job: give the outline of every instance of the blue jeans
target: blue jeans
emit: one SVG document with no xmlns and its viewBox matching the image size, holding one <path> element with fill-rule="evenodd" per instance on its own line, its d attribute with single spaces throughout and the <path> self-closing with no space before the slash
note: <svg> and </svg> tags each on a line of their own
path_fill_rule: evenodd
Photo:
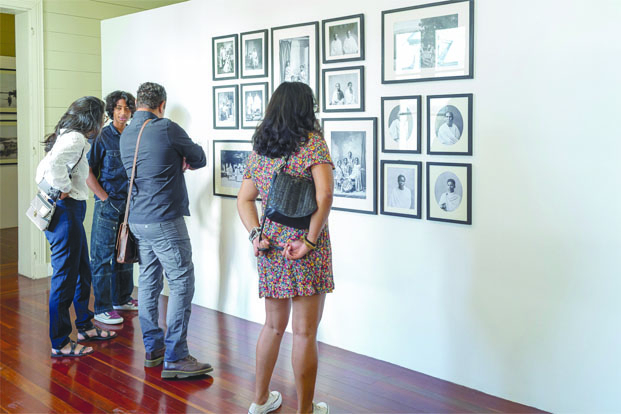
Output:
<svg viewBox="0 0 621 414">
<path fill-rule="evenodd" d="M 138 224 L 130 223 L 130 228 L 138 243 L 140 269 L 138 298 L 139 316 L 145 349 L 148 353 L 166 347 L 165 361 L 172 362 L 182 359 L 189 355 L 187 343 L 187 331 L 191 309 L 191 303 L 195 288 L 194 283 L 195 279 L 191 244 L 184 218 L 180 217 L 171 221 L 149 224 Z M 159 315 L 158 308 L 159 297 L 163 287 L 163 271 L 165 272 L 170 291 L 166 319 L 167 331 L 165 336 L 158 324 Z"/>
<path fill-rule="evenodd" d="M 53 349 L 60 349 L 69 342 L 69 335 L 72 330 L 69 309 L 73 301 L 76 316 L 75 325 L 78 330 L 88 330 L 93 328 L 92 320 L 93 314 L 88 308 L 91 285 L 91 273 L 86 236 L 83 225 L 86 209 L 86 202 L 68 198 L 57 201 L 56 210 L 49 227 L 45 234 L 51 249 L 51 262 L 53 270 L 50 289 L 49 304 L 50 325 L 49 333 Z"/>
<path fill-rule="evenodd" d="M 95 314 L 112 311 L 114 305 L 123 305 L 132 299 L 131 294 L 134 288 L 133 277 L 133 264 L 120 264 L 116 262 L 116 255 L 115 248 L 118 229 L 123 220 L 125 205 L 125 201 L 108 199 L 104 201 L 96 200 L 94 209 L 91 236 L 91 267 L 93 275 L 93 285 L 95 300 Z"/>
</svg>

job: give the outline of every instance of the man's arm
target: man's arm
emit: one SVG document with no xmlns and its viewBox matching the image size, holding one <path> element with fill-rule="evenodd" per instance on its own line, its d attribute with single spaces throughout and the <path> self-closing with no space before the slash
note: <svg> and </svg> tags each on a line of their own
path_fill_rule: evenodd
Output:
<svg viewBox="0 0 621 414">
<path fill-rule="evenodd" d="M 188 165 L 190 169 L 196 169 L 204 167 L 206 164 L 206 156 L 204 151 L 201 146 L 192 141 L 183 128 L 171 121 L 168 127 L 168 137 L 172 146 L 176 149 L 183 158 L 184 156 L 184 162 Z"/>
</svg>

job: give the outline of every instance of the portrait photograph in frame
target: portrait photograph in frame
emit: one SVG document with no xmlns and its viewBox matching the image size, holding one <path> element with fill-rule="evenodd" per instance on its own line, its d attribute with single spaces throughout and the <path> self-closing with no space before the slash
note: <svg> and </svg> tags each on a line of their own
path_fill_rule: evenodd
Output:
<svg viewBox="0 0 621 414">
<path fill-rule="evenodd" d="M 426 170 L 426 194 L 427 220 L 438 221 L 472 225 L 472 213 L 471 209 L 472 203 L 472 164 L 428 162 Z"/>
<path fill-rule="evenodd" d="M 0 164 L 17 164 L 17 146 L 18 142 L 17 135 L 17 121 L 7 120 L 0 120 Z"/>
<path fill-rule="evenodd" d="M 241 86 L 241 106 L 240 110 L 241 118 L 241 129 L 255 129 L 263 119 L 268 100 L 268 83 L 266 82 L 259 83 L 243 84 Z"/>
<path fill-rule="evenodd" d="M 437 95 L 427 96 L 427 153 L 434 155 L 473 155 L 472 125 L 472 108 L 473 94 L 452 94 L 450 95 Z"/>
<path fill-rule="evenodd" d="M 380 214 L 389 215 L 419 219 L 421 218 L 422 170 L 422 163 L 418 161 L 400 161 L 382 160 L 380 166 L 381 174 L 381 189 Z"/>
<path fill-rule="evenodd" d="M 364 14 L 358 14 L 337 18 L 322 20 L 323 50 L 322 59 L 323 63 L 331 63 L 351 61 L 364 60 L 365 56 L 364 35 Z"/>
<path fill-rule="evenodd" d="M 213 86 L 213 113 L 214 129 L 238 129 L 238 85 L 226 85 L 221 86 Z"/>
<path fill-rule="evenodd" d="M 323 112 L 363 112 L 365 107 L 364 102 L 364 65 L 344 68 L 326 69 L 322 69 L 323 79 L 322 86 L 323 108 Z"/>
<path fill-rule="evenodd" d="M 214 81 L 219 80 L 238 79 L 238 34 L 233 34 L 231 35 L 212 37 L 212 55 L 213 77 Z"/>
<path fill-rule="evenodd" d="M 334 174 L 334 194 L 333 209 L 368 214 L 377 214 L 377 158 L 376 143 L 377 118 L 341 118 L 323 119 L 322 128 L 335 167 Z"/>
<path fill-rule="evenodd" d="M 389 153 L 402 153 L 421 154 L 421 95 L 409 96 L 381 97 L 381 122 L 382 144 L 382 152 Z"/>
<path fill-rule="evenodd" d="M 222 140 L 213 140 L 213 184 L 214 182 L 213 194 L 218 196 L 231 197 L 236 198 L 242 182 L 244 170 L 249 156 L 252 152 L 252 145 L 251 141 Z"/>
<path fill-rule="evenodd" d="M 313 22 L 271 28 L 272 92 L 282 83 L 286 81 L 297 81 L 309 84 L 314 94 L 318 100 L 319 74 L 319 22 Z"/>
<path fill-rule="evenodd" d="M 453 0 L 391 10 L 382 11 L 382 83 L 392 83 L 473 78 L 474 58 L 474 0 Z"/>
<path fill-rule="evenodd" d="M 241 53 L 241 78 L 249 78 L 268 77 L 268 29 L 250 32 L 241 33 L 240 37 Z"/>
</svg>

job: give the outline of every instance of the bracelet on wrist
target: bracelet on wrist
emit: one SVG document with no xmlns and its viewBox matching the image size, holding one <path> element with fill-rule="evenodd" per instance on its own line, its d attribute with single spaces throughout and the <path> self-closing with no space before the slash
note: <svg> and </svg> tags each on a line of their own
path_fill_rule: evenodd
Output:
<svg viewBox="0 0 621 414">
<path fill-rule="evenodd" d="M 249 238 L 250 242 L 252 242 L 259 236 L 261 232 L 261 228 L 257 226 L 257 227 L 252 228 L 249 234 Z"/>
<path fill-rule="evenodd" d="M 312 250 L 314 250 L 317 248 L 317 244 L 312 242 L 309 240 L 308 239 L 306 235 L 303 237 L 303 241 L 308 248 Z"/>
</svg>

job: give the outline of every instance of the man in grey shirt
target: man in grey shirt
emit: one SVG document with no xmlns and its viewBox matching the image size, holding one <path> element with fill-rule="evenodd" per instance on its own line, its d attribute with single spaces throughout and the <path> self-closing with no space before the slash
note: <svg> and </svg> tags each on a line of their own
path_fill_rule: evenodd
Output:
<svg viewBox="0 0 621 414">
<path fill-rule="evenodd" d="M 161 378 L 183 378 L 205 374 L 213 370 L 211 365 L 199 362 L 189 354 L 187 342 L 187 330 L 194 290 L 194 268 L 192 260 L 192 249 L 184 217 L 190 215 L 187 191 L 183 173 L 188 169 L 192 170 L 206 166 L 206 157 L 202 148 L 191 140 L 185 131 L 178 124 L 164 117 L 166 102 L 166 90 L 160 85 L 148 82 L 140 85 L 137 94 L 136 110 L 132 123 L 123 130 L 120 141 L 121 158 L 128 177 L 131 176 L 138 134 L 144 123 L 149 121 L 144 128 L 139 147 L 128 221 L 139 247 L 140 270 L 139 283 L 139 318 L 146 352 L 145 366 L 152 367 L 164 362 Z M 158 300 L 163 287 L 163 272 L 165 272 L 170 290 L 167 313 L 167 334 L 159 326 Z"/>
</svg>

